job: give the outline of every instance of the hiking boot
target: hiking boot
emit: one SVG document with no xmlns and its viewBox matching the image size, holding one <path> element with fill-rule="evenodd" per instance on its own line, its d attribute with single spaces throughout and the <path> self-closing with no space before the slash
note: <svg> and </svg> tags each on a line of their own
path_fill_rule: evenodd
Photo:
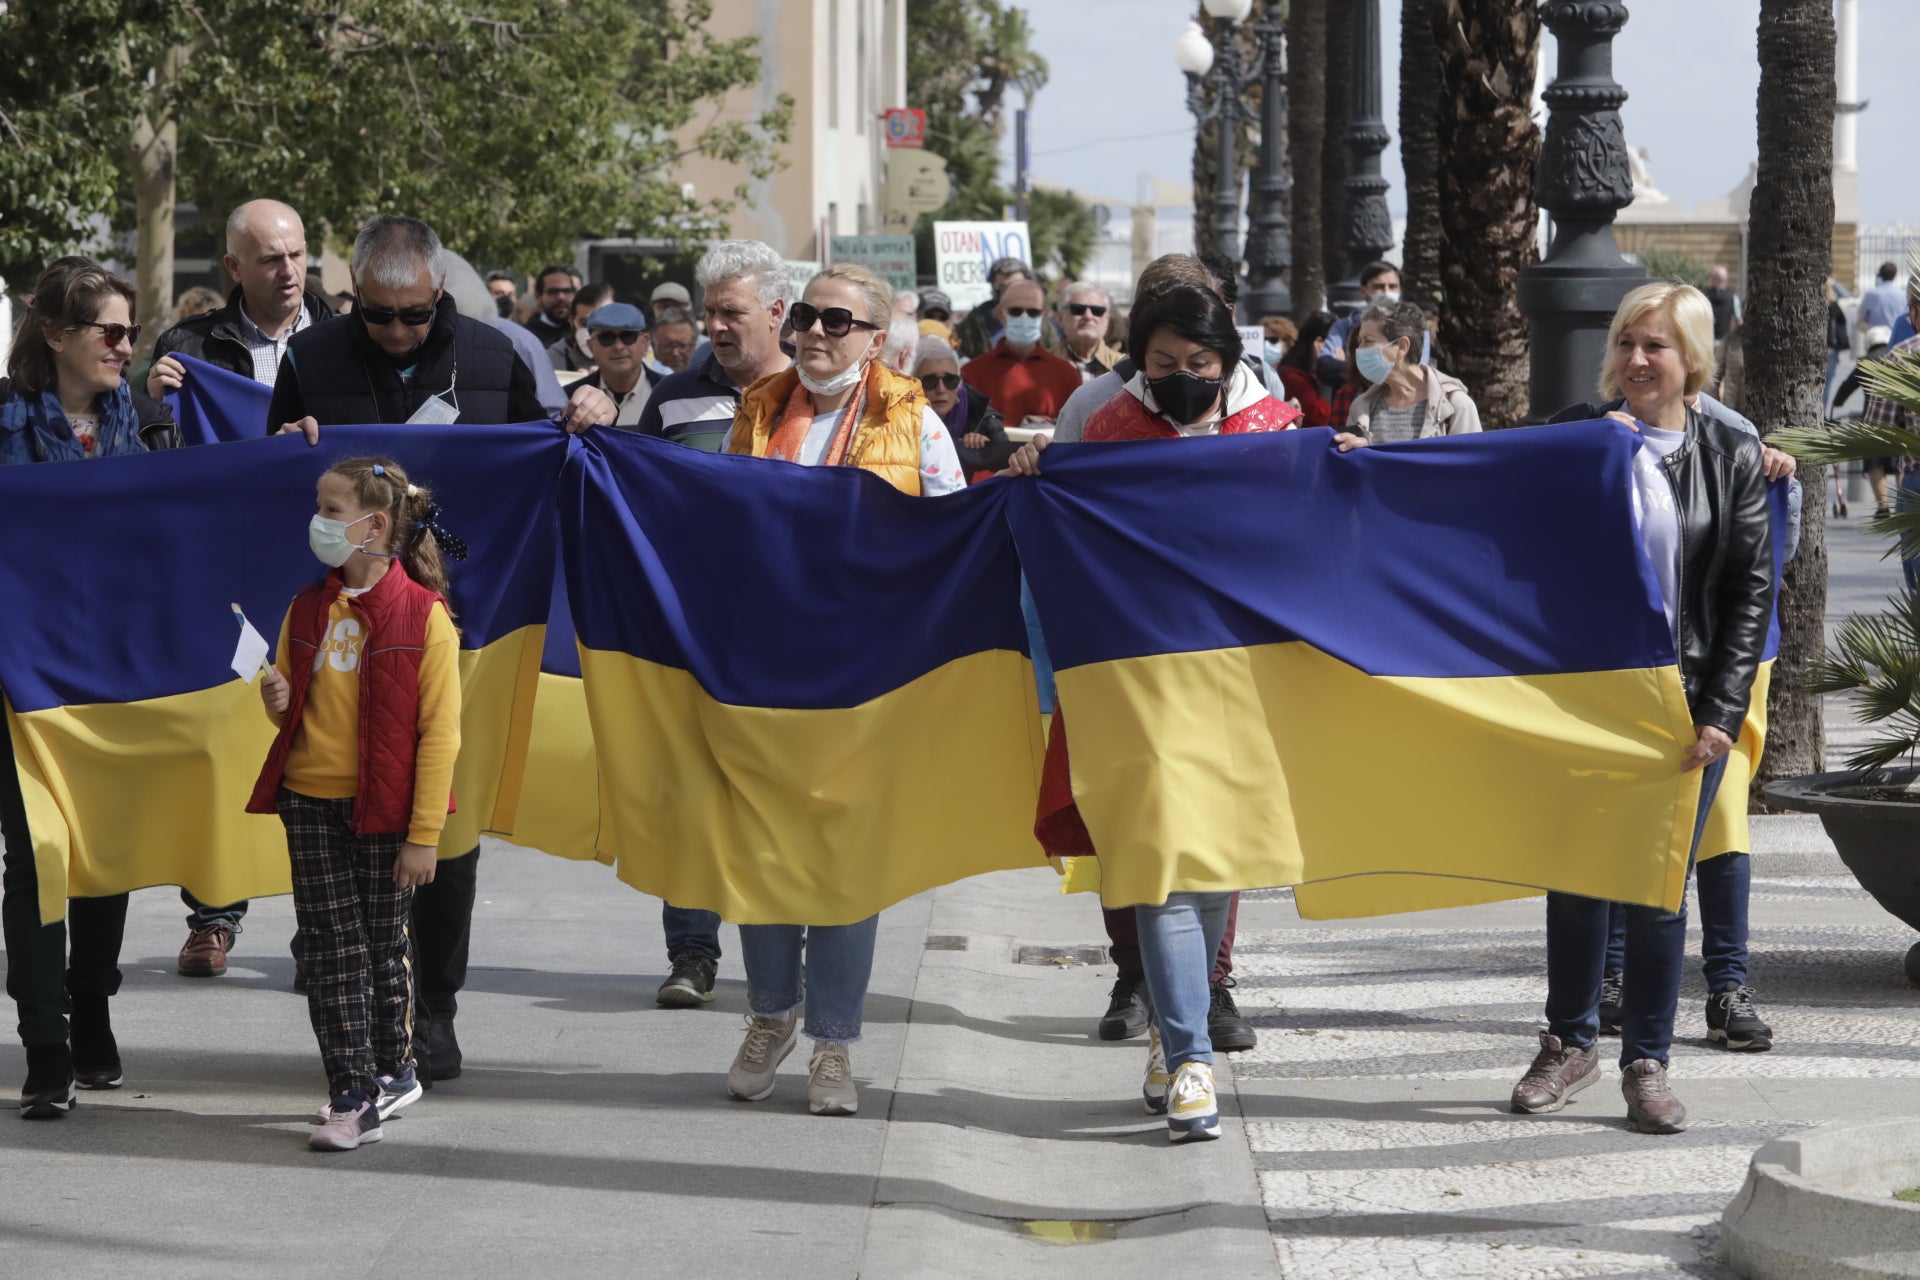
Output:
<svg viewBox="0 0 1920 1280">
<path fill-rule="evenodd" d="M 72 1056 L 68 1044 L 26 1046 L 28 1073 L 21 1093 L 20 1108 L 22 1119 L 53 1119 L 62 1117 L 77 1104 Z"/>
<path fill-rule="evenodd" d="M 349 1151 L 362 1145 L 381 1141 L 383 1136 L 380 1117 L 375 1101 L 357 1088 L 335 1096 L 330 1106 L 327 1120 L 313 1131 L 308 1140 L 309 1149 L 316 1151 Z"/>
<path fill-rule="evenodd" d="M 1732 1051 L 1761 1052 L 1769 1050 L 1774 1042 L 1772 1028 L 1762 1020 L 1755 1009 L 1752 989 L 1744 986 L 1711 994 L 1706 1001 L 1706 1018 L 1709 1041 Z"/>
<path fill-rule="evenodd" d="M 1215 1052 L 1238 1052 L 1252 1050 L 1257 1045 L 1257 1036 L 1249 1021 L 1240 1014 L 1229 990 L 1236 985 L 1234 979 L 1230 977 L 1211 985 L 1208 1028 L 1211 1045 Z"/>
<path fill-rule="evenodd" d="M 677 1008 L 695 1008 L 714 1000 L 717 965 L 715 961 L 700 953 L 684 953 L 671 959 L 671 973 L 657 990 L 656 1003 L 659 1007 Z"/>
<path fill-rule="evenodd" d="M 1110 993 L 1110 1005 L 1098 1024 L 1098 1038 L 1104 1041 L 1117 1041 L 1133 1038 L 1147 1029 L 1150 1018 L 1149 1004 L 1144 974 L 1121 974 L 1116 978 Z"/>
<path fill-rule="evenodd" d="M 226 972 L 228 953 L 232 947 L 235 934 L 231 925 L 223 922 L 191 930 L 178 955 L 177 970 L 181 976 L 194 977 L 220 976 Z"/>
<path fill-rule="evenodd" d="M 727 1090 L 733 1097 L 748 1101 L 759 1101 L 769 1096 L 774 1088 L 777 1068 L 792 1052 L 797 1042 L 798 1025 L 795 1012 L 791 1010 L 780 1016 L 749 1015 L 746 1020 L 746 1035 L 727 1076 Z"/>
<path fill-rule="evenodd" d="M 1599 1004 L 1599 1035 L 1620 1035 L 1623 1007 L 1624 974 L 1616 971 L 1604 974 Z"/>
<path fill-rule="evenodd" d="M 463 1057 L 452 1020 L 430 1020 L 428 1027 L 428 1060 L 425 1073 L 435 1082 L 457 1078 L 463 1073 Z"/>
<path fill-rule="evenodd" d="M 70 1019 L 73 1074 L 77 1087 L 90 1090 L 117 1089 L 123 1084 L 122 1065 L 110 1023 L 108 997 L 95 993 L 77 993 L 71 996 L 71 1014 Z"/>
<path fill-rule="evenodd" d="M 817 1044 L 809 1064 L 808 1106 L 811 1113 L 817 1115 L 850 1116 L 857 1112 L 857 1091 L 851 1075 L 848 1045 L 834 1042 L 822 1042 Z"/>
<path fill-rule="evenodd" d="M 1213 1139 L 1219 1137 L 1219 1116 L 1211 1064 L 1191 1061 L 1181 1065 L 1174 1074 L 1170 1087 L 1167 1112 L 1168 1137 L 1173 1142 Z"/>
<path fill-rule="evenodd" d="M 1163 1046 L 1157 1026 L 1150 1026 L 1148 1031 L 1149 1045 L 1148 1061 L 1142 1091 L 1145 1108 L 1149 1115 L 1166 1114 L 1170 1080 Z"/>
<path fill-rule="evenodd" d="M 1639 1059 L 1627 1064 L 1622 1077 L 1622 1091 L 1627 1103 L 1629 1124 L 1637 1131 L 1652 1134 L 1675 1134 L 1685 1129 L 1687 1114 L 1685 1108 L 1670 1090 L 1666 1066 L 1652 1059 Z"/>
<path fill-rule="evenodd" d="M 1601 1075 L 1597 1045 L 1584 1048 L 1565 1047 L 1559 1037 L 1543 1031 L 1540 1035 L 1541 1048 L 1526 1073 L 1513 1090 L 1510 1107 L 1514 1113 L 1537 1114 L 1559 1111 L 1574 1094 L 1595 1082 Z"/>
</svg>

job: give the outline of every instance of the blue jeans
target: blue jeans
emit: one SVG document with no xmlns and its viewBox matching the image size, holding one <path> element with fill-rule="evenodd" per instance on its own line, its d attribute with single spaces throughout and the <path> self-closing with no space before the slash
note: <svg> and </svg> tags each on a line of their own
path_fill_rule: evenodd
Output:
<svg viewBox="0 0 1920 1280">
<path fill-rule="evenodd" d="M 671 961 L 687 954 L 697 955 L 718 963 L 722 953 L 719 936 L 721 917 L 713 911 L 677 907 L 662 901 L 662 923 L 668 956 Z"/>
<path fill-rule="evenodd" d="M 1694 873 L 1703 937 L 1703 973 L 1709 991 L 1719 992 L 1746 986 L 1748 979 L 1749 898 L 1752 872 L 1749 854 L 1731 852 L 1696 863 Z M 1606 973 L 1623 973 L 1627 930 L 1627 907 L 1616 903 L 1609 905 L 1609 932 Z"/>
<path fill-rule="evenodd" d="M 1686 910 L 1684 899 L 1675 913 L 1637 905 L 1627 905 L 1626 967 L 1623 1000 L 1621 1066 L 1645 1057 L 1666 1065 L 1672 1038 L 1685 952 Z M 1598 1000 L 1606 961 L 1609 902 L 1565 893 L 1549 893 L 1547 907 L 1548 995 L 1545 1008 L 1550 1032 L 1569 1047 L 1587 1048 L 1598 1036 Z M 1705 768 L 1688 869 L 1725 769 L 1724 756 Z"/>
<path fill-rule="evenodd" d="M 1213 1056 L 1208 1024 L 1211 1002 L 1210 978 L 1226 927 L 1234 896 L 1231 892 L 1174 892 L 1164 904 L 1135 906 L 1143 966 L 1170 1073 L 1189 1060 L 1211 1064 Z"/>
<path fill-rule="evenodd" d="M 180 892 L 182 903 L 190 909 L 186 921 L 191 930 L 205 929 L 217 925 L 224 925 L 236 933 L 240 932 L 240 922 L 248 912 L 249 902 L 244 899 L 226 906 L 210 906 L 201 902 L 183 887 Z"/>
<path fill-rule="evenodd" d="M 805 1002 L 804 1032 L 810 1039 L 850 1044 L 861 1039 L 864 1003 L 872 971 L 878 923 L 878 916 L 844 926 L 740 925 L 740 935 L 750 1011 L 761 1016 L 781 1016 Z"/>
</svg>

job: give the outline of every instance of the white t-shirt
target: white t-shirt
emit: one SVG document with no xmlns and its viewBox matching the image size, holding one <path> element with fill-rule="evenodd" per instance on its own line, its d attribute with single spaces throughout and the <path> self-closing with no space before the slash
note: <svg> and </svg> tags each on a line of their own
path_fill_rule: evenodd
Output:
<svg viewBox="0 0 1920 1280">
<path fill-rule="evenodd" d="M 1642 446 L 1634 454 L 1633 514 L 1644 546 L 1658 581 L 1669 626 L 1677 641 L 1677 586 L 1680 551 L 1680 530 L 1674 488 L 1666 473 L 1666 459 L 1686 441 L 1685 433 L 1654 428 L 1641 424 Z"/>
<path fill-rule="evenodd" d="M 923 496 L 938 496 L 959 491 L 967 484 L 954 443 L 944 423 L 931 406 L 923 409 L 920 437 L 920 471 Z M 829 447 L 844 413 L 843 409 L 815 415 L 797 460 L 801 465 L 817 466 Z"/>
</svg>

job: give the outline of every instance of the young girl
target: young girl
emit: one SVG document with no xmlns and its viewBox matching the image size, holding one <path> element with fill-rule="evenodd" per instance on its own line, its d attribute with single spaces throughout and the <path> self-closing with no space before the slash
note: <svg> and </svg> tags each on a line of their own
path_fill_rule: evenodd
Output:
<svg viewBox="0 0 1920 1280">
<path fill-rule="evenodd" d="M 460 743 L 459 641 L 445 601 L 446 577 L 431 495 L 386 457 L 338 461 L 320 478 L 308 540 L 328 572 L 296 596 L 280 632 L 276 665 L 261 678 L 262 700 L 280 730 L 247 809 L 279 814 L 286 826 L 310 1017 L 329 1079 L 330 1101 L 308 1145 L 319 1151 L 347 1150 L 382 1139 L 381 1120 L 422 1094 L 412 1061 L 414 999 L 407 928 L 413 888 L 433 881 L 442 826 L 452 807 L 451 781 Z M 449 553 L 461 558 L 465 550 L 448 538 Z"/>
</svg>

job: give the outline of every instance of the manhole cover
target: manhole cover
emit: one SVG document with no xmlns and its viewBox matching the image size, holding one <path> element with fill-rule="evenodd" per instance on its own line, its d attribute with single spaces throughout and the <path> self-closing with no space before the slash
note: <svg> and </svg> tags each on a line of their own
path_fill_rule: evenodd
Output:
<svg viewBox="0 0 1920 1280">
<path fill-rule="evenodd" d="M 927 935 L 923 948 L 930 951 L 964 951 L 968 949 L 969 939 L 962 935 Z"/>
<path fill-rule="evenodd" d="M 1107 946 L 1097 944 L 1065 945 L 1022 945 L 1015 948 L 1014 963 L 1024 965 L 1066 967 L 1103 965 L 1109 963 Z"/>
</svg>

